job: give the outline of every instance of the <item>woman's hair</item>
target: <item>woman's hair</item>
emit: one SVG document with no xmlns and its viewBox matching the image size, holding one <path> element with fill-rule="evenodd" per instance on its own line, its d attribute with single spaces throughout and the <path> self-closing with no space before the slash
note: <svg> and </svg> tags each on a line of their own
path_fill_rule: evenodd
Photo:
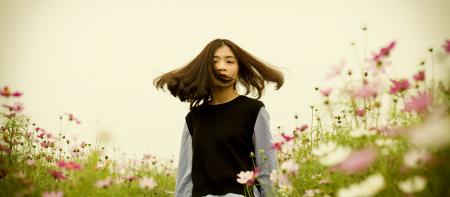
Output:
<svg viewBox="0 0 450 197">
<path fill-rule="evenodd" d="M 258 92 L 258 99 L 260 98 L 265 86 L 265 81 L 276 83 L 276 91 L 284 84 L 284 77 L 282 72 L 259 60 L 246 51 L 241 48 L 237 45 L 229 40 L 225 39 L 215 39 L 206 45 L 199 55 L 186 65 L 155 78 L 153 82 L 157 89 L 160 88 L 164 90 L 165 85 L 174 97 L 178 97 L 183 102 L 190 102 L 190 108 L 200 105 L 200 102 L 207 103 L 211 95 L 212 80 L 213 66 L 214 65 L 213 58 L 215 51 L 220 47 L 224 45 L 228 46 L 234 54 L 237 60 L 238 66 L 238 81 L 246 88 L 246 95 L 255 90 Z"/>
</svg>

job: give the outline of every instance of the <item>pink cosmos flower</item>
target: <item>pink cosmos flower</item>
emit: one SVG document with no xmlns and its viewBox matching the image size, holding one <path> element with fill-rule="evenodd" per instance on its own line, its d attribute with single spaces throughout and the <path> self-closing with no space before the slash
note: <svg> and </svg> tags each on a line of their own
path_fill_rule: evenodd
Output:
<svg viewBox="0 0 450 197">
<path fill-rule="evenodd" d="M 383 57 L 389 56 L 389 55 L 391 51 L 395 46 L 396 45 L 396 41 L 392 41 L 387 47 L 382 47 L 384 48 L 380 49 L 379 55 Z"/>
<path fill-rule="evenodd" d="M 36 162 L 35 160 L 31 159 L 30 159 L 26 161 L 27 165 L 30 166 L 34 166 Z"/>
<path fill-rule="evenodd" d="M 387 56 L 389 56 L 393 48 L 395 47 L 396 43 L 395 41 L 392 41 L 388 46 L 381 48 L 379 52 L 375 52 L 372 54 L 372 58 L 368 60 L 369 65 L 369 70 L 371 70 L 376 74 L 380 72 L 384 72 L 384 67 L 390 63 L 385 60 Z"/>
<path fill-rule="evenodd" d="M 332 66 L 332 70 L 326 75 L 325 79 L 330 79 L 338 75 L 342 72 L 342 70 L 346 63 L 346 60 L 341 60 L 341 62 L 339 64 Z"/>
<path fill-rule="evenodd" d="M 357 109 L 355 110 L 355 114 L 360 117 L 363 117 L 364 116 L 366 112 L 364 108 L 360 108 L 362 109 Z"/>
<path fill-rule="evenodd" d="M 299 169 L 299 165 L 294 161 L 296 160 L 290 159 L 286 161 L 281 164 L 281 169 L 286 172 L 286 174 L 292 175 L 296 175 L 297 174 Z"/>
<path fill-rule="evenodd" d="M 10 112 L 14 112 L 18 113 L 23 111 L 24 108 L 22 103 L 18 102 L 15 102 L 14 105 L 10 105 L 2 104 L 3 107 L 7 108 Z"/>
<path fill-rule="evenodd" d="M 390 89 L 390 93 L 392 94 L 401 93 L 407 90 L 410 86 L 410 85 L 407 79 L 403 79 L 399 80 L 391 80 L 391 81 L 393 84 Z"/>
<path fill-rule="evenodd" d="M 422 70 L 420 71 L 413 76 L 414 80 L 418 82 L 420 81 L 424 81 L 425 79 L 425 71 Z"/>
<path fill-rule="evenodd" d="M 296 127 L 296 130 L 301 132 L 305 131 L 308 127 L 308 125 L 306 124 L 303 125 L 299 127 Z"/>
<path fill-rule="evenodd" d="M 62 171 L 54 170 L 48 170 L 48 173 L 53 177 L 58 180 L 64 180 L 66 178 L 63 173 Z"/>
<path fill-rule="evenodd" d="M 77 163 L 72 161 L 66 162 L 62 160 L 63 161 L 58 161 L 57 163 L 58 167 L 63 168 L 70 170 L 79 170 L 81 169 L 81 165 Z"/>
<path fill-rule="evenodd" d="M 42 193 L 42 197 L 63 197 L 63 191 L 54 191 L 50 192 L 44 192 Z"/>
<path fill-rule="evenodd" d="M 450 54 L 450 40 L 446 40 L 446 43 L 443 45 L 442 46 L 447 53 Z"/>
<path fill-rule="evenodd" d="M 144 177 L 140 179 L 139 183 L 139 187 L 143 189 L 148 189 L 150 190 L 156 187 L 157 185 L 157 184 L 154 179 L 150 177 L 151 178 L 147 177 Z"/>
<path fill-rule="evenodd" d="M 272 144 L 272 148 L 276 150 L 277 151 L 281 151 L 282 146 L 284 142 L 277 142 Z"/>
<path fill-rule="evenodd" d="M 6 86 L 2 89 L 0 89 L 0 96 L 2 96 L 8 98 L 11 96 L 15 97 L 19 97 L 23 94 L 19 92 L 12 92 L 10 91 L 8 86 Z"/>
<path fill-rule="evenodd" d="M 295 139 L 295 136 L 285 135 L 287 134 L 281 133 L 281 135 L 285 140 L 287 142 L 292 140 Z"/>
<path fill-rule="evenodd" d="M 373 148 L 365 148 L 365 149 L 351 153 L 347 158 L 347 159 L 333 167 L 331 168 L 334 170 L 338 170 L 343 171 L 349 173 L 353 173 L 361 171 L 366 169 L 370 167 L 375 160 L 377 156 L 377 151 Z"/>
<path fill-rule="evenodd" d="M 432 102 L 432 98 L 431 94 L 425 91 L 420 91 L 416 96 L 412 96 L 405 104 L 404 111 L 406 112 L 410 112 L 414 111 L 418 113 L 421 113 L 426 112 L 426 111 L 428 107 L 431 103 Z"/>
<path fill-rule="evenodd" d="M 369 99 L 377 96 L 378 94 L 378 87 L 379 86 L 375 85 L 366 84 L 357 89 L 353 92 L 353 96 L 357 98 L 365 99 Z"/>
<path fill-rule="evenodd" d="M 111 177 L 107 177 L 106 179 L 101 180 L 97 180 L 95 184 L 96 187 L 99 188 L 106 188 L 112 185 L 112 181 Z"/>
<path fill-rule="evenodd" d="M 332 88 L 326 88 L 324 89 L 320 89 L 320 92 L 323 96 L 328 97 L 330 94 L 332 90 Z"/>
<path fill-rule="evenodd" d="M 73 114 L 67 114 L 69 118 L 69 121 L 74 121 L 78 124 L 82 123 L 81 122 L 80 120 L 76 118 Z"/>
<path fill-rule="evenodd" d="M 238 176 L 237 181 L 238 182 L 241 184 L 244 184 L 248 186 L 252 186 L 255 183 L 256 179 L 260 172 L 260 168 L 258 167 L 256 167 L 254 171 L 242 171 L 236 176 Z"/>
</svg>

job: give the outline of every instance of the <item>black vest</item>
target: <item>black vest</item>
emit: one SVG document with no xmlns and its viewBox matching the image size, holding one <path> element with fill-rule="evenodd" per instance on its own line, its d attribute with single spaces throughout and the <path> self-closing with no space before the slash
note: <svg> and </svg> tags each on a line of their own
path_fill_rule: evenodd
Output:
<svg viewBox="0 0 450 197">
<path fill-rule="evenodd" d="M 255 150 L 252 138 L 254 131 L 254 127 L 259 110 L 264 104 L 258 100 L 241 95 L 226 103 L 215 105 L 204 104 L 194 108 L 186 115 L 186 120 L 192 140 L 192 148 L 193 152 L 192 161 L 192 177 L 193 189 L 192 193 L 193 197 L 202 196 L 209 194 L 218 195 L 223 195 L 227 193 L 234 193 L 244 195 L 244 185 L 237 182 L 237 174 L 242 171 L 248 171 L 253 170 L 253 163 L 249 152 L 255 152 Z"/>
</svg>

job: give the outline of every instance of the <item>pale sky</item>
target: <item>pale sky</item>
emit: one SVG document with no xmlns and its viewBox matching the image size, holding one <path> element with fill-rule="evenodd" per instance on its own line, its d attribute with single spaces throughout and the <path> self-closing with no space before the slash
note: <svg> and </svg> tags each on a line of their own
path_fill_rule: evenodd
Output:
<svg viewBox="0 0 450 197">
<path fill-rule="evenodd" d="M 25 112 L 40 126 L 56 134 L 59 130 L 59 114 L 72 113 L 82 121 L 81 125 L 70 125 L 66 134 L 94 144 L 96 135 L 101 129 L 109 134 L 110 140 L 104 144 L 110 150 L 115 147 L 128 154 L 140 156 L 145 153 L 167 158 L 173 156 L 177 160 L 185 116 L 188 112 L 189 103 L 182 103 L 168 92 L 157 91 L 152 84 L 154 77 L 184 65 L 194 58 L 211 40 L 218 38 L 229 39 L 260 59 L 282 69 L 285 75 L 285 85 L 277 92 L 270 84 L 261 99 L 270 115 L 273 133 L 278 125 L 290 132 L 296 125 L 293 115 L 297 112 L 300 116 L 298 124 L 311 122 L 309 105 L 320 103 L 320 98 L 313 88 L 330 86 L 336 82 L 325 81 L 324 77 L 330 67 L 339 63 L 343 59 L 347 59 L 347 68 L 356 66 L 355 54 L 349 43 L 356 42 L 357 56 L 361 58 L 363 54 L 364 35 L 361 30 L 362 25 L 368 25 L 367 44 L 367 53 L 386 45 L 393 40 L 397 40 L 397 47 L 391 57 L 395 68 L 393 74 L 412 73 L 418 63 L 428 55 L 426 50 L 430 47 L 440 48 L 445 39 L 450 39 L 449 11 L 450 1 L 427 0 L 384 0 L 302 1 L 233 0 L 227 1 L 196 0 L 180 1 L 138 1 L 134 0 L 112 1 L 77 1 L 48 0 L 12 1 L 0 0 L 0 86 L 7 85 L 24 93 L 22 100 L 25 106 Z"/>
</svg>

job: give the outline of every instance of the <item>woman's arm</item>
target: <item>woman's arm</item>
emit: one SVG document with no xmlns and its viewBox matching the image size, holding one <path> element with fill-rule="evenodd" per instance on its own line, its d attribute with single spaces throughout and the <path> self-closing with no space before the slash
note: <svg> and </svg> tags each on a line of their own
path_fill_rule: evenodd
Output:
<svg viewBox="0 0 450 197">
<path fill-rule="evenodd" d="M 175 197 L 188 197 L 192 196 L 192 186 L 193 188 L 192 181 L 191 173 L 192 165 L 192 141 L 187 124 L 185 123 L 182 135 L 181 145 L 180 149 L 178 169 L 176 180 L 176 186 Z"/>
<path fill-rule="evenodd" d="M 264 197 L 275 196 L 275 188 L 273 184 L 270 180 L 270 173 L 278 168 L 278 163 L 276 151 L 272 147 L 272 136 L 270 130 L 269 116 L 263 105 L 260 109 L 255 123 L 253 138 L 255 149 L 256 164 L 261 170 L 258 180 L 262 187 L 261 195 Z M 263 150 L 263 155 L 261 155 L 261 150 Z"/>
</svg>

